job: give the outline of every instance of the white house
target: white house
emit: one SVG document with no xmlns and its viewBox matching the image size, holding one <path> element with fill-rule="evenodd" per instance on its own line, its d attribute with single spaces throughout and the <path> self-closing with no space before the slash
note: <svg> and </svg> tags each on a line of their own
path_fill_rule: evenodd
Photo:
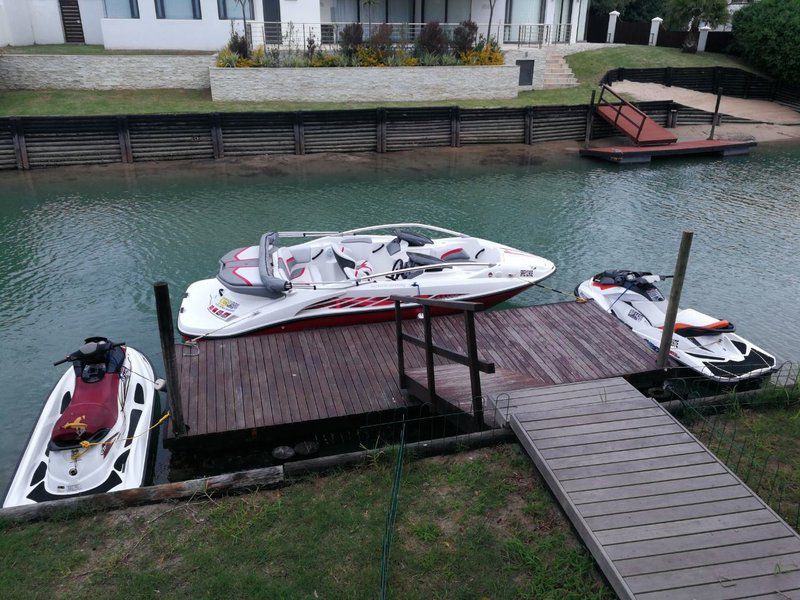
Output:
<svg viewBox="0 0 800 600">
<path fill-rule="evenodd" d="M 241 27 L 242 7 L 234 0 L 0 0 L 0 46 L 15 45 L 75 43 L 101 44 L 110 49 L 215 50 L 224 45 L 230 35 L 232 19 Z M 280 23 L 319 28 L 324 24 L 357 22 L 420 23 L 435 21 L 454 24 L 469 18 L 479 24 L 482 32 L 489 29 L 491 12 L 491 30 L 508 43 L 542 38 L 545 43 L 583 41 L 585 34 L 587 8 L 590 0 L 379 0 L 372 6 L 365 5 L 363 0 L 244 0 L 247 19 L 257 22 Z"/>
</svg>

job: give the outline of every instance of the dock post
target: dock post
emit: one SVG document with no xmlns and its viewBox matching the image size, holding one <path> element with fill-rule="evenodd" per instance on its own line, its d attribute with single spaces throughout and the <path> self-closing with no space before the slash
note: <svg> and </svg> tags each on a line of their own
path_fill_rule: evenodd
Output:
<svg viewBox="0 0 800 600">
<path fill-rule="evenodd" d="M 182 404 L 177 367 L 175 348 L 174 330 L 168 284 L 162 280 L 153 284 L 159 333 L 167 383 L 167 390 L 170 403 L 170 408 L 173 425 L 176 436 L 186 435 L 186 427 L 182 412 Z"/>
<path fill-rule="evenodd" d="M 593 124 L 594 112 L 594 107 L 596 94 L 596 90 L 592 90 L 590 102 L 588 108 L 586 124 L 585 138 L 584 147 L 588 149 L 591 138 Z"/>
<path fill-rule="evenodd" d="M 681 294 L 693 236 L 693 231 L 683 231 L 674 273 L 672 286 L 670 292 L 667 310 L 663 327 L 657 362 L 657 368 L 665 368 L 670 351 Z"/>
<path fill-rule="evenodd" d="M 715 128 L 718 122 L 719 118 L 719 111 L 723 89 L 724 88 L 720 87 L 718 89 L 716 101 L 715 108 L 712 118 L 712 126 L 710 134 L 707 140 L 713 140 L 714 138 Z"/>
</svg>

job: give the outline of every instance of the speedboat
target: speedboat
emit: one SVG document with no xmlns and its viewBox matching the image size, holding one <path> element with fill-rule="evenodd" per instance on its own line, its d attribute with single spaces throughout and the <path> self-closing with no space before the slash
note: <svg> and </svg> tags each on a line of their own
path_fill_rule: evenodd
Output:
<svg viewBox="0 0 800 600">
<path fill-rule="evenodd" d="M 713 381 L 730 384 L 765 376 L 776 369 L 776 358 L 762 349 L 734 333 L 736 329 L 731 322 L 713 317 L 692 309 L 678 310 L 670 354 L 674 359 Z M 659 350 L 668 302 L 654 284 L 671 276 L 625 270 L 609 270 L 598 274 L 577 286 L 575 296 L 593 300 L 604 310 L 614 315 L 641 337 L 655 350 Z"/>
<path fill-rule="evenodd" d="M 163 380 L 155 380 L 152 365 L 143 354 L 121 343 L 115 343 L 103 337 L 91 337 L 80 348 L 54 364 L 71 363 L 49 395 L 19 462 L 4 499 L 3 507 L 8 507 L 139 487 L 145 484 L 150 471 L 154 446 L 151 441 L 158 438 L 152 427 L 153 418 L 158 412 L 158 390 L 163 387 Z"/>
<path fill-rule="evenodd" d="M 271 232 L 263 235 L 258 245 L 235 249 L 222 257 L 216 278 L 199 281 L 190 285 L 183 298 L 178 319 L 178 329 L 187 338 L 216 338 L 258 333 L 272 333 L 310 328 L 394 319 L 394 296 L 466 300 L 495 305 L 516 295 L 556 271 L 553 263 L 541 257 L 497 243 L 434 226 L 405 223 L 382 225 L 340 232 Z M 400 312 L 404 318 L 416 317 L 420 306 L 403 302 Z M 309 240 L 295 245 L 278 246 L 281 239 Z M 422 230 L 438 236 L 429 238 Z"/>
</svg>

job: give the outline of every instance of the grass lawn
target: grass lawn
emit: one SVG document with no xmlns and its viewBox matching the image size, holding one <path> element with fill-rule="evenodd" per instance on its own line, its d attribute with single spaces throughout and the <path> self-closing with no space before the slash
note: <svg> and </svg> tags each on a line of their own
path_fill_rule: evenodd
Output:
<svg viewBox="0 0 800 600">
<path fill-rule="evenodd" d="M 80 517 L 72 520 L 4 527 L 0 534 L 0 597 L 75 598 L 90 593 L 103 598 L 155 597 L 160 595 L 181 598 L 375 598 L 379 589 L 381 546 L 392 481 L 392 462 L 387 460 L 363 469 L 309 479 L 280 490 L 255 493 L 244 496 L 161 505 Z M 389 587 L 392 598 L 590 599 L 615 597 L 517 444 L 406 463 L 391 556 Z"/>
<path fill-rule="evenodd" d="M 210 51 L 152 50 L 109 50 L 101 45 L 75 44 L 40 44 L 27 46 L 9 46 L 4 48 L 0 47 L 0 53 L 15 54 L 37 54 L 66 55 L 179 55 L 210 55 L 215 53 Z"/>
<path fill-rule="evenodd" d="M 778 399 L 778 403 L 755 410 L 753 406 L 733 404 L 725 411 L 700 417 L 694 414 L 686 419 L 687 427 L 702 441 L 791 525 L 798 529 L 800 525 L 800 386 L 796 386 Z"/>
<path fill-rule="evenodd" d="M 607 70 L 618 67 L 641 67 L 730 66 L 747 67 L 734 58 L 726 55 L 705 53 L 692 55 L 683 53 L 678 49 L 643 46 L 628 46 L 577 53 L 568 56 L 567 60 L 581 84 L 574 88 L 523 92 L 513 99 L 448 101 L 444 102 L 347 103 L 227 102 L 212 103 L 209 90 L 85 91 L 81 90 L 19 91 L 0 92 L 0 115 L 15 116 L 125 114 L 148 113 L 251 111 L 315 110 L 327 109 L 458 105 L 466 108 L 483 107 L 578 104 L 588 103 L 592 89 L 596 88 L 597 82 Z"/>
</svg>

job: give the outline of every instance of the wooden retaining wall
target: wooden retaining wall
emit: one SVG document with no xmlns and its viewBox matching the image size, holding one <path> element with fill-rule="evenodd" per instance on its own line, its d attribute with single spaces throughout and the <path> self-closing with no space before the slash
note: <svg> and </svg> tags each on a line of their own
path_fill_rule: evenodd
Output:
<svg viewBox="0 0 800 600">
<path fill-rule="evenodd" d="M 619 68 L 608 71 L 599 83 L 608 84 L 624 80 L 647 83 L 656 83 L 668 86 L 675 86 L 708 93 L 717 93 L 721 88 L 725 96 L 769 100 L 788 106 L 796 110 L 800 110 L 800 87 L 775 81 L 741 69 L 724 67 L 697 67 L 679 68 L 668 67 L 664 68 Z"/>
<path fill-rule="evenodd" d="M 0 118 L 0 169 L 24 169 L 74 165 L 233 157 L 279 154 L 307 154 L 323 152 L 390 152 L 425 147 L 456 147 L 476 144 L 535 143 L 557 140 L 582 140 L 585 135 L 588 105 L 482 109 L 467 109 L 456 107 L 402 108 L 326 111 L 230 113 L 70 117 L 42 117 Z M 710 123 L 711 114 L 681 106 L 669 101 L 639 102 L 640 107 L 659 123 L 665 125 L 670 110 L 678 110 L 678 124 Z M 600 119 L 594 119 L 593 138 L 613 136 L 612 128 Z"/>
</svg>

